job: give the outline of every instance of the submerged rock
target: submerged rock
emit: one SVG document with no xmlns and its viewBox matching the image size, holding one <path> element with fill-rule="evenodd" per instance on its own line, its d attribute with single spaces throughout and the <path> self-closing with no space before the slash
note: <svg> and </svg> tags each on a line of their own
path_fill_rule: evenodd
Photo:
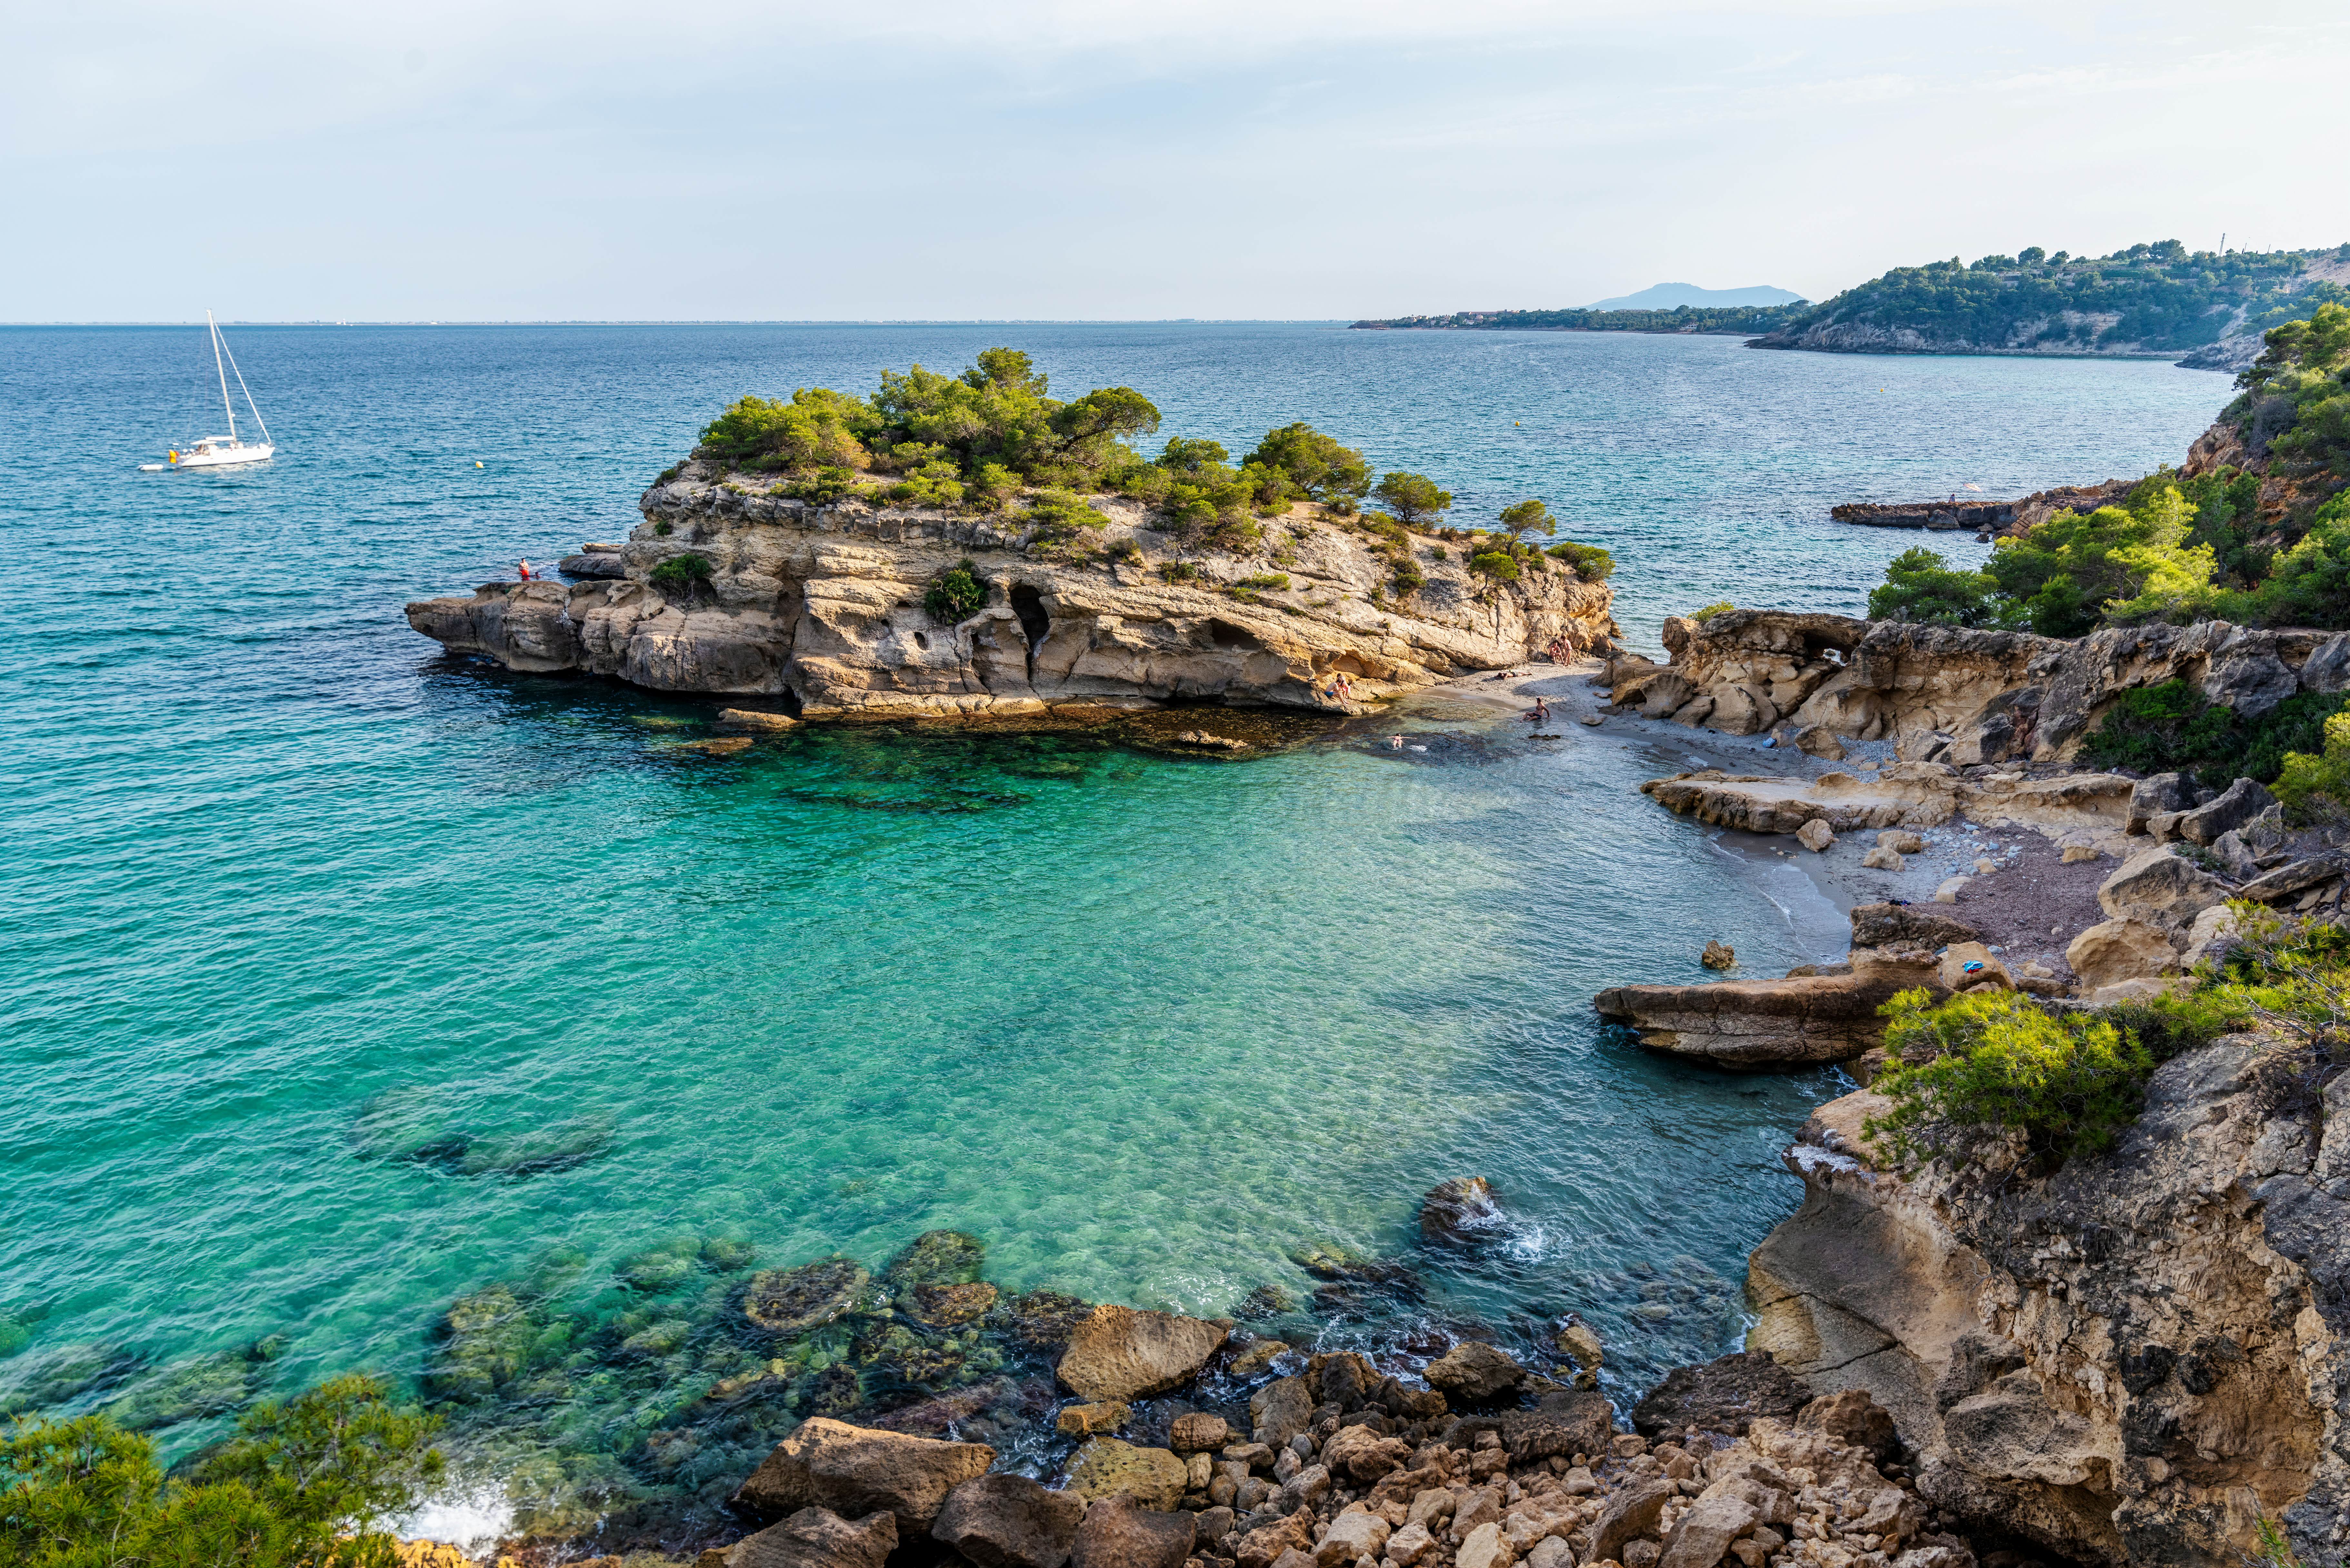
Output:
<svg viewBox="0 0 2350 1568">
<path fill-rule="evenodd" d="M 1474 1342 L 1459 1343 L 1424 1370 L 1425 1379 L 1456 1407 L 1485 1406 L 1513 1392 L 1523 1382 L 1527 1371 L 1511 1356 L 1489 1345 Z"/>
<path fill-rule="evenodd" d="M 797 1336 L 865 1309 L 870 1275 L 864 1267 L 847 1258 L 831 1258 L 787 1270 L 764 1272 L 752 1277 L 741 1301 L 743 1315 L 754 1326 L 782 1337 Z"/>
<path fill-rule="evenodd" d="M 1419 1214 L 1419 1231 L 1424 1241 L 1451 1246 L 1465 1245 L 1487 1237 L 1499 1227 L 1502 1208 L 1488 1180 L 1481 1176 L 1449 1179 L 1431 1189 L 1422 1199 Z"/>
<path fill-rule="evenodd" d="M 895 1256 L 883 1270 L 882 1282 L 897 1292 L 919 1286 L 948 1286 L 971 1284 L 980 1281 L 985 1258 L 985 1243 L 968 1233 L 944 1229 L 924 1232 Z"/>
</svg>

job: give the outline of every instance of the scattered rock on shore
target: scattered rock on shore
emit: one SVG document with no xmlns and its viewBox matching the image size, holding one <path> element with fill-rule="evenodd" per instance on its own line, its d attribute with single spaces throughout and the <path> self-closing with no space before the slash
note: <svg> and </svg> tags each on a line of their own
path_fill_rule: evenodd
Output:
<svg viewBox="0 0 2350 1568">
<path fill-rule="evenodd" d="M 1076 1325 L 1056 1372 L 1062 1383 L 1079 1395 L 1097 1401 L 1128 1401 L 1172 1388 L 1194 1377 L 1226 1340 L 1228 1331 L 1215 1323 L 1162 1313 L 1142 1311 L 1104 1303 Z"/>
</svg>

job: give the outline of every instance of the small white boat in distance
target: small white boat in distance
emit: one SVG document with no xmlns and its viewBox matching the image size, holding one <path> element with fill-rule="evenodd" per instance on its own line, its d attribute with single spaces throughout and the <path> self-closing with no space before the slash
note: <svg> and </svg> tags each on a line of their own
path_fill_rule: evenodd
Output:
<svg viewBox="0 0 2350 1568">
<path fill-rule="evenodd" d="M 207 328 L 215 356 L 215 368 L 230 434 L 204 436 L 182 448 L 169 449 L 165 463 L 141 464 L 140 472 L 161 472 L 184 468 L 240 466 L 268 461 L 276 451 L 264 422 L 212 314 L 207 310 Z M 234 372 L 239 390 L 244 394 L 254 421 L 264 438 L 259 443 L 246 443 L 240 439 L 228 390 L 228 376 Z"/>
</svg>

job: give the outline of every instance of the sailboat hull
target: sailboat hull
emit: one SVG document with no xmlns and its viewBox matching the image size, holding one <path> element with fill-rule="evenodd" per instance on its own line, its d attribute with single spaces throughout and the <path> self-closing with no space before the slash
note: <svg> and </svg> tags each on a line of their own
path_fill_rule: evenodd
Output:
<svg viewBox="0 0 2350 1568">
<path fill-rule="evenodd" d="M 166 463 L 140 465 L 141 472 L 166 472 L 185 469 L 244 466 L 268 461 L 274 454 L 274 445 L 267 443 L 250 445 L 241 444 L 207 451 L 197 450 L 177 453 L 173 461 Z"/>
</svg>

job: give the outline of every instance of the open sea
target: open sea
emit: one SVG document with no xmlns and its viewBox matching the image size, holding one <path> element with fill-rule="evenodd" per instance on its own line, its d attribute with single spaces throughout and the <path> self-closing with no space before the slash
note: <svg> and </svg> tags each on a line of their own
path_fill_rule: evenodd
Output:
<svg viewBox="0 0 2350 1568">
<path fill-rule="evenodd" d="M 1473 1330 L 1532 1354 L 1571 1310 L 1608 1340 L 1610 1392 L 1627 1402 L 1666 1367 L 1737 1346 L 1745 1254 L 1800 1198 L 1776 1153 L 1838 1075 L 1737 1078 L 1654 1060 L 1597 1025 L 1588 997 L 1610 982 L 1699 978 L 1695 951 L 1720 937 L 1759 973 L 1818 955 L 1748 864 L 1632 792 L 1679 757 L 1580 729 L 1547 751 L 1458 702 L 1406 720 L 1430 750 L 1401 756 L 1343 737 L 1242 765 L 1166 760 L 1089 739 L 811 731 L 727 758 L 686 751 L 719 705 L 458 663 L 408 629 L 400 608 L 626 532 L 639 492 L 727 400 L 820 383 L 866 392 L 884 367 L 959 369 L 991 344 L 1025 348 L 1064 397 L 1106 383 L 1141 389 L 1178 433 L 1246 450 L 1265 428 L 1300 418 L 1451 489 L 1464 524 L 1532 494 L 1617 558 L 1618 618 L 1648 647 L 1662 617 L 1716 600 L 1854 611 L 1911 534 L 1833 524 L 1829 504 L 2127 477 L 2178 460 L 2230 393 L 2226 379 L 2158 363 L 1755 353 L 1732 337 L 1349 331 L 1315 325 L 232 327 L 234 347 L 282 454 L 244 472 L 137 472 L 220 419 L 201 327 L 0 328 L 0 513 L 13 568 L 0 618 L 12 656 L 0 708 L 0 1409 L 116 1412 L 178 1456 L 219 1435 L 250 1400 L 361 1368 L 435 1401 L 490 1514 L 530 1522 L 712 1503 L 795 1415 L 837 1408 L 857 1418 L 1000 1373 L 981 1343 L 758 1345 L 727 1327 L 745 1274 L 841 1254 L 876 1272 L 923 1231 L 969 1232 L 998 1287 L 1262 1319 L 1285 1336 L 1392 1344 Z M 1419 1195 L 1468 1174 L 1492 1181 L 1507 1223 L 1464 1252 L 1419 1243 Z M 1296 1261 L 1318 1251 L 1392 1263 L 1335 1289 Z M 712 1380 L 784 1367 L 741 1404 L 712 1415 Z M 1970 562 L 1988 548 L 1943 534 L 1924 541 Z"/>
</svg>

